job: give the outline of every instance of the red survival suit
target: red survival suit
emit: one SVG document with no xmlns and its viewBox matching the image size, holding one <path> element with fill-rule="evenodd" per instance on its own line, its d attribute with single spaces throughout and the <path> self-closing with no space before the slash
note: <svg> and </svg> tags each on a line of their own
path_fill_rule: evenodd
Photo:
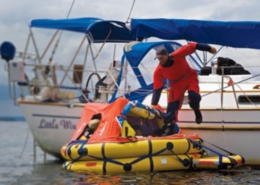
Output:
<svg viewBox="0 0 260 185">
<path fill-rule="evenodd" d="M 189 106 L 194 110 L 199 110 L 199 105 L 201 98 L 199 93 L 198 76 L 196 71 L 190 67 L 185 58 L 188 55 L 194 53 L 196 49 L 206 51 L 210 51 L 211 46 L 192 42 L 188 44 L 181 47 L 177 50 L 173 52 L 169 55 L 168 59 L 165 65 L 158 65 L 154 73 L 154 85 L 153 89 L 154 89 L 151 105 L 157 105 L 159 101 L 160 97 L 164 84 L 164 78 L 169 79 L 170 81 L 170 90 L 168 100 L 167 113 L 164 119 L 166 124 L 170 123 L 174 123 L 177 121 L 178 111 L 181 107 L 183 102 L 184 95 L 186 90 L 188 90 Z"/>
</svg>

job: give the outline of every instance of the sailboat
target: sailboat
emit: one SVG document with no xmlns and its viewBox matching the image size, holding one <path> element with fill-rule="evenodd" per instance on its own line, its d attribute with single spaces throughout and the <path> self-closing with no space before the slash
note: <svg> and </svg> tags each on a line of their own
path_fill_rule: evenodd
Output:
<svg viewBox="0 0 260 185">
<path fill-rule="evenodd" d="M 116 79 L 111 72 L 107 72 L 111 78 L 113 88 L 109 89 L 105 86 L 99 84 L 98 89 L 101 96 L 97 99 L 93 98 L 95 102 L 99 102 L 101 106 L 111 102 L 122 96 L 130 100 L 137 100 L 146 105 L 150 104 L 152 89 L 152 73 L 157 63 L 153 60 L 156 47 L 166 46 L 172 51 L 180 47 L 180 43 L 164 40 L 185 40 L 238 48 L 246 48 L 259 49 L 258 36 L 260 22 L 232 22 L 210 21 L 165 19 L 132 19 L 130 25 L 117 21 L 106 21 L 96 18 L 83 18 L 79 19 L 55 20 L 32 20 L 30 27 L 46 28 L 83 33 L 83 37 L 90 43 L 87 50 L 92 54 L 92 59 L 96 59 L 91 46 L 92 43 L 120 42 L 125 44 L 119 67 L 115 67 L 117 71 Z M 259 145 L 257 141 L 259 137 L 259 102 L 260 82 L 254 79 L 259 75 L 245 74 L 227 74 L 222 66 L 216 66 L 212 59 L 202 64 L 198 63 L 194 56 L 189 56 L 188 61 L 198 71 L 202 98 L 201 109 L 203 116 L 203 121 L 199 126 L 195 123 L 193 111 L 188 106 L 186 98 L 179 114 L 179 119 L 178 123 L 184 133 L 190 134 L 198 133 L 205 141 L 228 149 L 243 156 L 247 165 L 260 165 Z M 44 101 L 39 93 L 22 96 L 18 101 L 24 114 L 35 139 L 39 146 L 47 153 L 59 157 L 61 147 L 70 140 L 76 128 L 85 104 L 78 101 L 75 93 L 59 91 L 61 101 L 49 102 Z M 165 109 L 167 104 L 167 81 L 159 103 Z M 139 42 L 154 37 L 163 40 L 156 42 Z M 89 73 L 90 78 L 103 71 L 95 68 L 93 75 Z M 77 71 L 81 71 L 82 66 L 74 66 L 75 76 Z M 61 83 L 52 86 L 61 90 Z M 85 86 L 80 85 L 75 90 L 82 90 Z M 32 29 L 30 29 L 29 38 L 33 38 Z M 54 71 L 53 66 L 45 65 L 43 67 L 49 66 L 50 71 Z M 37 61 L 41 59 L 40 53 L 36 55 Z M 30 83 L 26 86 L 35 87 L 35 83 Z M 35 73 L 40 74 L 35 67 Z M 225 66 L 232 68 L 233 66 Z"/>
</svg>

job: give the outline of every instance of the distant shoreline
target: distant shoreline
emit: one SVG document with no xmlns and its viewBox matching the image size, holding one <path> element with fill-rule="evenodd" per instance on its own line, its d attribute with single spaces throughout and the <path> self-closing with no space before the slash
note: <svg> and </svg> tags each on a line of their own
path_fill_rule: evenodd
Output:
<svg viewBox="0 0 260 185">
<path fill-rule="evenodd" d="M 20 116 L 2 116 L 4 117 L 0 117 L 0 121 L 26 121 L 26 119 L 24 117 Z"/>
</svg>

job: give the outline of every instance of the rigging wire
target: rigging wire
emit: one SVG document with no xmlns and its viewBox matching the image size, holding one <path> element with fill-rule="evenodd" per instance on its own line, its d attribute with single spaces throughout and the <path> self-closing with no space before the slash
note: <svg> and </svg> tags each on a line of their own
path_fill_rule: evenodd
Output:
<svg viewBox="0 0 260 185">
<path fill-rule="evenodd" d="M 126 23 L 129 23 L 131 14 L 135 3 L 135 0 L 133 0 L 132 6 L 129 13 Z"/>
<path fill-rule="evenodd" d="M 60 39 L 62 35 L 62 31 L 61 31 L 55 44 L 54 48 L 53 48 L 51 56 L 50 56 L 48 64 L 45 70 L 45 74 L 48 74 L 50 70 L 50 69 L 49 65 L 51 64 L 55 53 L 59 43 Z M 70 14 L 75 2 L 75 0 L 73 0 L 72 4 L 71 5 L 67 15 L 66 18 L 67 19 L 69 18 Z"/>
<path fill-rule="evenodd" d="M 50 70 L 50 67 L 49 66 L 51 63 L 56 50 L 60 39 L 62 34 L 62 32 L 60 32 L 59 38 L 58 38 L 53 50 L 50 58 L 49 59 L 48 65 L 46 66 L 45 70 L 45 74 L 48 74 Z M 24 144 L 21 152 L 19 156 L 17 157 L 21 158 L 22 157 L 25 150 L 27 144 L 30 131 L 30 129 L 28 128 Z M 68 13 L 66 17 L 66 19 L 68 18 L 71 12 L 73 6 L 75 2 L 75 0 L 73 0 L 72 4 L 71 5 Z"/>
</svg>

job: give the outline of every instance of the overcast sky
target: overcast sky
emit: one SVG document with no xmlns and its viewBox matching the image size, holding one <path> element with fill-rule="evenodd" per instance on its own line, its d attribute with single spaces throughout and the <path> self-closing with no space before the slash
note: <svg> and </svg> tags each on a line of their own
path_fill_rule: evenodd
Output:
<svg viewBox="0 0 260 185">
<path fill-rule="evenodd" d="M 243 0 L 237 0 L 233 1 L 229 0 L 218 0 L 214 1 L 210 0 L 198 0 L 194 1 L 188 0 L 136 0 L 131 14 L 131 18 L 170 18 L 195 19 L 229 21 L 260 21 L 260 13 L 259 9 L 260 5 L 260 0 L 251 0 L 247 1 Z M 71 0 L 57 0 L 53 1 L 49 0 L 25 0 L 21 1 L 13 0 L 3 2 L 5 3 L 0 6 L 0 44 L 4 41 L 11 41 L 16 46 L 16 50 L 23 51 L 24 49 L 28 33 L 28 24 L 31 19 L 46 18 L 55 19 L 66 18 L 73 1 Z M 75 0 L 69 17 L 98 17 L 104 19 L 111 19 L 123 21 L 125 22 L 128 18 L 131 7 L 134 1 L 132 0 Z M 246 56 L 249 61 L 256 57 L 252 53 L 248 56 L 247 50 L 244 54 L 239 53 L 237 59 Z M 4 61 L 1 59 L 0 68 L 0 77 L 4 78 L 2 71 L 4 67 Z M 46 33 L 42 38 L 46 37 Z"/>
<path fill-rule="evenodd" d="M 260 21 L 260 13 L 259 9 L 260 5 L 260 0 L 206 0 L 136 0 L 132 11 L 131 18 L 169 18 L 194 19 L 228 21 Z M 42 18 L 57 19 L 66 18 L 73 1 L 71 0 L 24 0 L 20 1 L 16 0 L 10 0 L 6 1 L 2 0 L 0 8 L 0 44 L 5 41 L 11 41 L 16 47 L 16 51 L 23 51 L 24 49 L 28 33 L 28 24 L 30 20 L 35 19 Z M 80 17 L 96 17 L 104 19 L 119 20 L 125 22 L 129 15 L 133 0 L 75 0 L 72 10 L 69 17 L 73 18 Z M 223 52 L 222 56 L 230 57 L 239 62 L 246 61 L 247 69 L 254 72 L 258 70 L 254 67 L 249 66 L 260 66 L 259 58 L 260 52 L 256 50 L 237 50 L 233 48 Z M 5 62 L 0 59 L 0 84 L 7 84 L 7 75 L 4 70 Z M 44 42 L 52 33 L 43 32 L 37 36 L 40 37 L 40 41 Z M 61 51 L 62 55 L 70 52 L 70 48 L 66 48 Z M 74 45 L 79 44 L 79 42 L 70 41 L 69 45 Z M 44 47 L 39 47 L 41 53 L 43 48 Z"/>
</svg>

